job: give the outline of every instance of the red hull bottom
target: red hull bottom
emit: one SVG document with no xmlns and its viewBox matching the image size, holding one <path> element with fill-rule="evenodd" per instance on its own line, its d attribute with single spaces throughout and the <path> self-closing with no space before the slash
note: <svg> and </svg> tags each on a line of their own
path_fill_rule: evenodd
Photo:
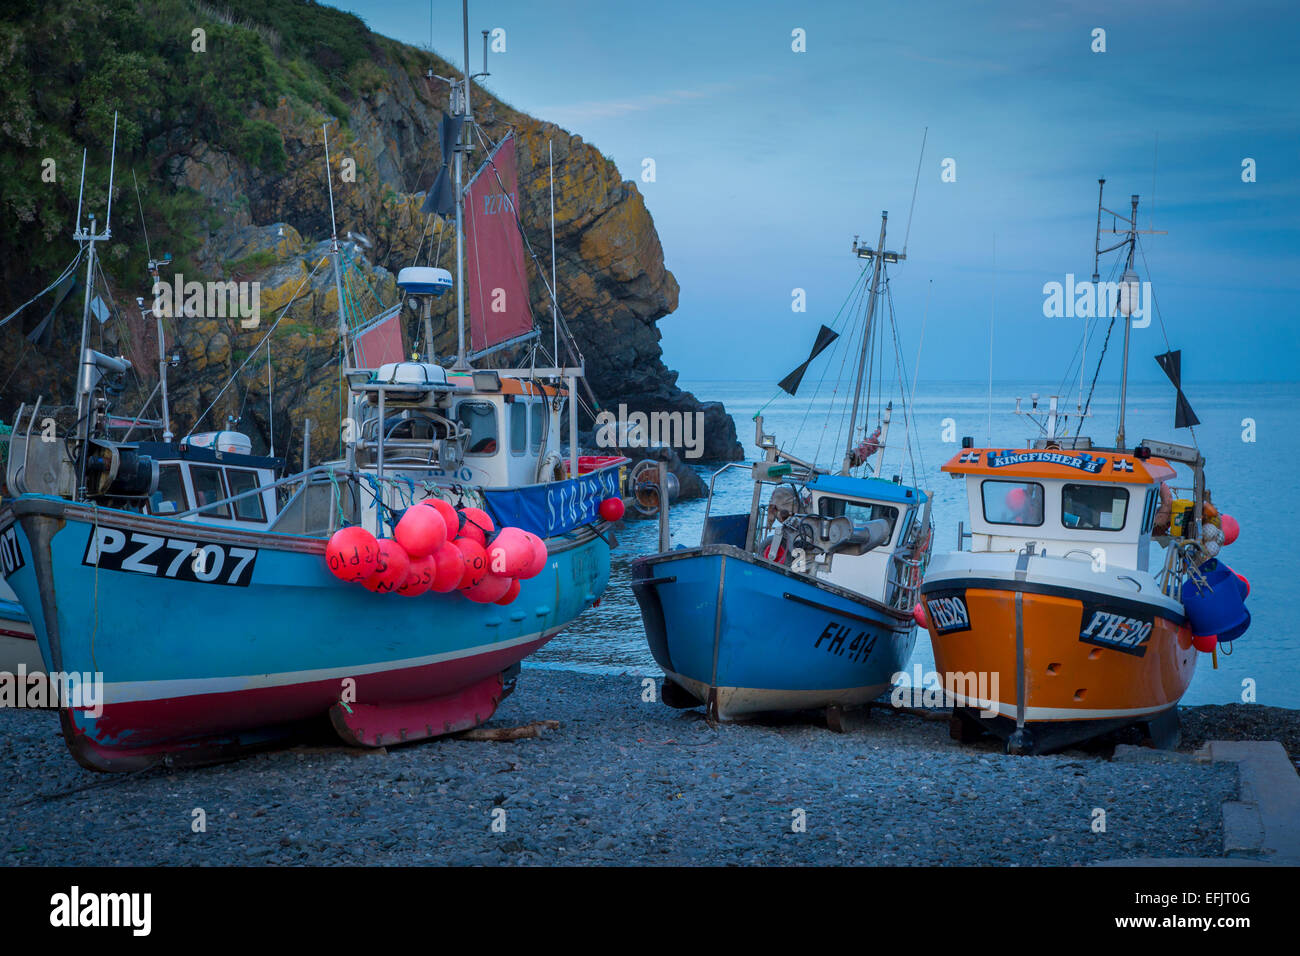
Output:
<svg viewBox="0 0 1300 956">
<path fill-rule="evenodd" d="M 334 704 L 330 710 L 330 718 L 335 730 L 344 741 L 355 746 L 378 747 L 446 735 L 469 729 L 490 718 L 505 695 L 504 682 L 501 674 L 496 674 L 472 686 L 449 695 L 424 700 L 385 704 Z"/>
<path fill-rule="evenodd" d="M 533 642 L 467 658 L 358 676 L 350 714 L 340 704 L 340 681 L 331 679 L 229 692 L 106 705 L 90 733 L 75 726 L 67 710 L 60 712 L 64 735 L 73 756 L 86 768 L 103 771 L 131 771 L 162 763 L 172 766 L 194 766 L 219 762 L 247 752 L 277 745 L 299 734 L 328 712 L 339 735 L 349 744 L 372 747 L 435 737 L 466 730 L 490 718 L 506 695 L 503 674 L 547 641 L 549 634 Z"/>
</svg>

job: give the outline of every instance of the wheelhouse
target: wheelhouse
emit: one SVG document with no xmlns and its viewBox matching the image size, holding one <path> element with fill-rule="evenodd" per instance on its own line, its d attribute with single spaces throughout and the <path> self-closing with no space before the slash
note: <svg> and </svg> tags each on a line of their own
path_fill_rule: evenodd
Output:
<svg viewBox="0 0 1300 956">
<path fill-rule="evenodd" d="M 144 513 L 160 516 L 183 515 L 186 520 L 229 527 L 267 530 L 277 517 L 277 497 L 273 483 L 283 464 L 282 459 L 219 450 L 215 448 L 147 442 L 139 444 L 141 452 L 152 457 L 158 463 L 158 484 L 144 503 Z"/>
<path fill-rule="evenodd" d="M 966 479 L 971 552 L 1019 552 L 1032 543 L 1035 553 L 1091 561 L 1096 561 L 1098 548 L 1110 564 L 1147 571 L 1154 523 L 1160 503 L 1159 485 L 1176 474 L 1172 466 L 1164 459 L 1098 449 L 969 449 L 960 453 L 942 467 L 945 472 Z"/>
<path fill-rule="evenodd" d="M 839 534 L 830 531 L 830 538 L 841 537 L 846 533 L 848 545 L 830 553 L 821 577 L 829 582 L 889 604 L 895 603 L 901 578 L 898 562 L 904 559 L 905 543 L 919 518 L 919 511 L 928 501 L 924 492 L 882 479 L 822 475 L 806 486 L 811 499 L 811 511 L 821 518 L 848 523 Z"/>
</svg>

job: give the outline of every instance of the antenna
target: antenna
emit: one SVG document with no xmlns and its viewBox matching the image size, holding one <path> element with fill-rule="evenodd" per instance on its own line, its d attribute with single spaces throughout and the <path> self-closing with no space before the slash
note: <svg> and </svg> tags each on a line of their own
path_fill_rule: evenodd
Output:
<svg viewBox="0 0 1300 956">
<path fill-rule="evenodd" d="M 1098 181 L 1099 185 L 1099 191 L 1097 221 L 1094 251 L 1094 268 L 1092 280 L 1095 285 L 1100 279 L 1098 266 L 1100 251 L 1100 243 L 1101 227 L 1100 222 L 1103 209 L 1103 194 L 1105 179 L 1101 177 Z"/>
<path fill-rule="evenodd" d="M 115 151 L 118 120 L 118 114 L 115 110 L 110 165 L 110 178 L 108 188 L 108 196 L 104 230 L 104 235 L 107 239 L 111 234 L 111 213 L 113 197 L 113 190 L 115 171 Z"/>
<path fill-rule="evenodd" d="M 905 235 L 903 247 L 903 255 L 906 256 L 908 242 L 917 192 L 919 185 L 919 180 L 926 141 L 928 137 L 928 126 L 923 130 L 923 140 L 914 181 L 914 188 L 911 203 L 909 207 L 909 216 L 907 226 L 905 230 Z"/>
<path fill-rule="evenodd" d="M 338 324 L 342 357 L 342 361 L 346 367 L 348 360 L 348 331 L 344 293 L 340 261 L 340 251 L 332 190 L 332 174 L 329 157 L 328 136 L 328 125 L 323 122 L 322 127 L 324 140 L 325 160 L 331 217 L 331 256 L 334 274 L 338 304 Z"/>
<path fill-rule="evenodd" d="M 990 307 L 989 340 L 988 389 L 988 444 L 992 445 L 992 402 L 993 380 L 994 338 L 995 304 L 996 290 L 996 233 L 992 239 L 992 277 Z"/>
<path fill-rule="evenodd" d="M 328 129 L 327 124 L 323 123 L 322 127 L 324 139 L 325 160 L 326 168 L 331 217 L 331 227 L 332 237 L 337 241 L 337 227 L 335 217 L 335 210 L 332 192 L 332 174 L 329 157 L 328 136 Z"/>
<path fill-rule="evenodd" d="M 481 31 L 483 40 L 483 70 L 476 76 L 485 77 L 490 75 L 487 67 L 488 59 L 489 31 L 485 29 Z"/>
<path fill-rule="evenodd" d="M 75 226 L 75 233 L 81 233 L 81 222 L 82 202 L 84 194 L 85 173 L 87 150 L 83 147 L 83 162 L 81 172 L 81 178 L 79 191 L 77 212 Z"/>
<path fill-rule="evenodd" d="M 552 140 L 548 139 L 548 162 L 550 181 L 551 250 L 552 266 L 552 281 L 551 285 L 552 298 L 553 344 L 553 360 L 558 367 L 561 363 L 558 351 L 558 292 L 556 272 L 555 229 L 554 205 L 553 148 Z"/>
</svg>

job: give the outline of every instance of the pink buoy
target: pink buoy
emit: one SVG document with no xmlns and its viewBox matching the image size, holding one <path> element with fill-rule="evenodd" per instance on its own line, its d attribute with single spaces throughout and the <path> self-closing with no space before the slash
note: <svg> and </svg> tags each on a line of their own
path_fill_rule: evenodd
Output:
<svg viewBox="0 0 1300 956">
<path fill-rule="evenodd" d="M 436 560 L 432 554 L 411 559 L 410 566 L 406 579 L 397 589 L 397 593 L 410 597 L 418 596 L 430 590 L 434 581 L 437 567 Z"/>
<path fill-rule="evenodd" d="M 621 499 L 617 497 L 610 497 L 601 501 L 598 509 L 601 518 L 608 522 L 612 523 L 620 520 L 623 516 L 625 511 L 625 507 Z"/>
<path fill-rule="evenodd" d="M 512 577 L 518 577 L 529 568 L 533 560 L 533 547 L 526 537 L 527 533 L 516 527 L 506 527 L 501 529 L 487 546 L 488 566 L 491 573 Z"/>
<path fill-rule="evenodd" d="M 522 532 L 531 550 L 531 558 L 527 565 L 516 577 L 523 579 L 529 579 L 535 577 L 545 569 L 548 558 L 548 553 L 545 541 L 540 537 L 529 532 Z"/>
<path fill-rule="evenodd" d="M 1017 486 L 1008 491 L 1005 498 L 1005 503 L 1008 509 L 1014 512 L 1019 512 L 1023 510 L 1028 502 L 1028 494 L 1024 488 Z"/>
<path fill-rule="evenodd" d="M 520 592 L 521 586 L 517 579 L 512 579 L 510 586 L 503 596 L 497 599 L 495 603 L 501 605 L 508 605 L 514 601 L 518 596 Z"/>
<path fill-rule="evenodd" d="M 410 569 L 410 558 L 400 544 L 392 539 L 378 539 L 379 560 L 375 571 L 361 583 L 366 589 L 376 593 L 393 593 L 403 584 Z"/>
<path fill-rule="evenodd" d="M 1236 519 L 1229 515 L 1220 513 L 1220 526 L 1223 533 L 1223 546 L 1230 545 L 1238 538 L 1240 531 L 1240 526 Z"/>
<path fill-rule="evenodd" d="M 1249 580 L 1243 575 L 1237 572 L 1233 572 L 1242 584 L 1244 588 L 1244 592 L 1242 595 L 1243 600 L 1249 596 L 1251 588 Z"/>
<path fill-rule="evenodd" d="M 488 514 L 480 509 L 473 507 L 461 508 L 460 536 L 475 540 L 481 546 L 486 547 L 488 537 L 495 529 L 494 523 Z"/>
<path fill-rule="evenodd" d="M 432 508 L 440 514 L 444 521 L 447 533 L 447 541 L 452 540 L 460 534 L 460 515 L 452 504 L 442 499 L 436 498 L 427 498 L 418 503 L 421 505 Z"/>
<path fill-rule="evenodd" d="M 358 526 L 342 527 L 332 535 L 326 546 L 326 559 L 330 572 L 341 580 L 354 583 L 363 581 L 376 570 L 379 556 L 378 543 L 373 534 Z"/>
<path fill-rule="evenodd" d="M 460 550 L 464 558 L 465 568 L 461 579 L 457 587 L 462 590 L 479 584 L 488 573 L 487 558 L 485 550 L 476 540 L 466 537 L 458 537 L 451 543 Z"/>
<path fill-rule="evenodd" d="M 1196 636 L 1194 635 L 1192 641 L 1193 646 L 1199 651 L 1206 653 L 1213 652 L 1218 642 L 1217 635 L 1206 635 Z"/>
<path fill-rule="evenodd" d="M 928 628 L 924 607 L 919 601 L 913 608 L 912 615 L 918 626 L 922 628 Z"/>
<path fill-rule="evenodd" d="M 430 590 L 437 593 L 450 593 L 458 588 L 466 570 L 466 561 L 461 549 L 452 542 L 447 542 L 436 550 L 430 557 L 434 560 L 436 568 Z"/>
<path fill-rule="evenodd" d="M 477 603 L 487 604 L 496 602 L 508 592 L 514 579 L 507 576 L 493 574 L 489 572 L 476 584 L 470 587 L 460 589 L 466 598 Z"/>
<path fill-rule="evenodd" d="M 411 507 L 406 510 L 394 529 L 394 537 L 412 558 L 421 558 L 430 554 L 447 540 L 447 527 L 443 517 L 436 508 L 426 507 Z"/>
</svg>

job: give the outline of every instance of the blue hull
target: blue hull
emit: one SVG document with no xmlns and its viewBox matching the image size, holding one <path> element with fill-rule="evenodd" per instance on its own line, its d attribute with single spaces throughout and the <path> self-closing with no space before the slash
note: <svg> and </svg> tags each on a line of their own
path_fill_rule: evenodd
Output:
<svg viewBox="0 0 1300 956">
<path fill-rule="evenodd" d="M 765 561 L 731 545 L 713 544 L 640 558 L 633 565 L 633 588 L 639 602 L 651 652 L 668 677 L 721 719 L 763 712 L 865 704 L 886 692 L 912 652 L 916 628 L 911 616 Z"/>
<path fill-rule="evenodd" d="M 159 753 L 197 750 L 205 754 L 262 740 L 269 730 L 326 714 L 342 699 L 370 708 L 452 699 L 469 688 L 488 688 L 469 701 L 455 698 L 468 717 L 412 729 L 410 739 L 436 735 L 488 718 L 501 697 L 502 675 L 598 600 L 608 581 L 609 547 L 590 525 L 547 540 L 550 557 L 543 573 L 521 583 L 520 596 L 509 606 L 475 604 L 458 593 L 418 595 L 376 594 L 334 578 L 326 568 L 322 539 L 208 526 L 91 507 L 42 496 L 25 496 L 12 503 L 14 536 L 20 547 L 19 565 L 7 578 L 31 617 L 45 664 L 52 671 L 103 675 L 102 713 L 93 717 L 85 708 L 63 710 L 64 736 L 77 759 L 98 769 L 129 769 Z M 206 567 L 189 556 L 194 546 L 206 546 Z"/>
</svg>

